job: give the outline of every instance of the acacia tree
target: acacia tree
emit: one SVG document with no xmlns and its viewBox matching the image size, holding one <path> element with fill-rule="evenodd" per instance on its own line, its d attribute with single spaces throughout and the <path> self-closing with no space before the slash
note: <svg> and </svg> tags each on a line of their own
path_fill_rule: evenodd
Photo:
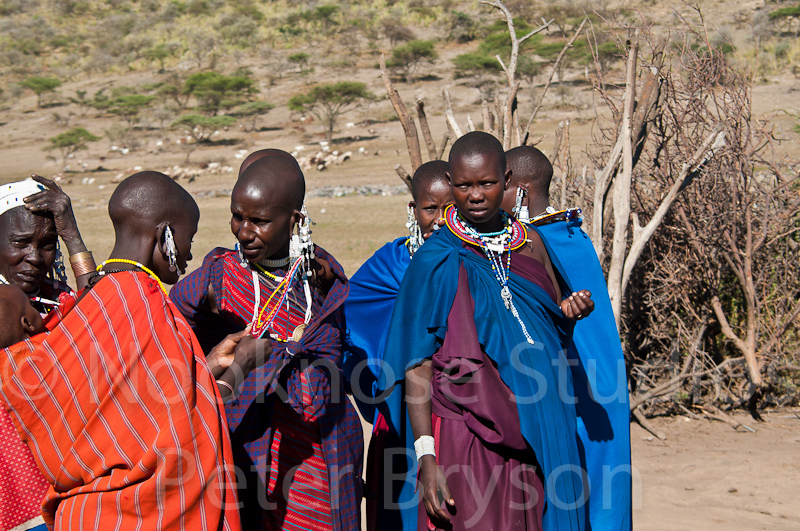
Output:
<svg viewBox="0 0 800 531">
<path fill-rule="evenodd" d="M 58 79 L 53 77 L 31 76 L 20 83 L 21 86 L 31 90 L 37 95 L 37 106 L 42 107 L 45 97 L 59 87 L 63 83 Z"/>
<path fill-rule="evenodd" d="M 309 112 L 318 118 L 326 127 L 326 139 L 331 143 L 336 124 L 341 114 L 357 107 L 366 101 L 372 101 L 377 97 L 368 90 L 365 83 L 344 81 L 335 83 L 319 85 L 312 88 L 308 93 L 295 95 L 288 102 L 289 110 L 304 112 Z"/>
<path fill-rule="evenodd" d="M 50 138 L 50 146 L 45 149 L 52 150 L 59 150 L 62 157 L 62 167 L 66 166 L 66 162 L 70 155 L 80 150 L 88 149 L 88 143 L 100 140 L 100 138 L 92 134 L 82 127 L 75 127 L 73 129 Z"/>
<path fill-rule="evenodd" d="M 427 40 L 413 40 L 401 46 L 396 47 L 392 52 L 391 60 L 386 63 L 388 67 L 397 69 L 403 72 L 404 79 L 408 83 L 413 82 L 417 71 L 422 63 L 432 63 L 438 56 L 433 41 Z"/>
<path fill-rule="evenodd" d="M 151 105 L 155 97 L 141 94 L 132 93 L 122 95 L 112 100 L 108 108 L 108 112 L 115 114 L 124 118 L 128 124 L 129 128 L 138 122 L 140 113 Z"/>
<path fill-rule="evenodd" d="M 182 90 L 184 96 L 192 95 L 199 100 L 201 110 L 212 116 L 216 115 L 221 108 L 231 108 L 244 102 L 258 91 L 254 81 L 250 77 L 243 75 L 236 75 L 228 76 L 212 71 L 193 74 L 188 77 L 184 83 Z"/>
<path fill-rule="evenodd" d="M 262 101 L 252 101 L 242 105 L 230 112 L 230 115 L 240 118 L 244 125 L 245 131 L 255 131 L 257 127 L 257 122 L 259 117 L 267 113 L 274 108 L 274 104 Z"/>
</svg>

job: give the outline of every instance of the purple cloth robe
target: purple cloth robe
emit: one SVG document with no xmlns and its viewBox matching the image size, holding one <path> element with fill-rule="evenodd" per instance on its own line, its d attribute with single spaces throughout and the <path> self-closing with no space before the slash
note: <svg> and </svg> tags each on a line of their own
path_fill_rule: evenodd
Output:
<svg viewBox="0 0 800 531">
<path fill-rule="evenodd" d="M 445 474 L 456 506 L 449 525 L 441 525 L 435 529 L 450 530 L 473 529 L 484 531 L 506 531 L 541 530 L 544 492 L 536 457 L 521 433 L 517 408 L 512 392 L 502 380 L 493 362 L 481 349 L 474 320 L 475 312 L 465 268 L 461 265 L 457 292 L 448 319 L 448 331 L 443 345 L 432 359 L 431 401 L 437 450 L 437 460 Z M 515 253 L 511 266 L 513 272 L 534 282 L 545 290 L 555 301 L 556 293 L 552 282 L 544 266 L 534 259 Z M 418 530 L 431 529 L 424 504 L 419 504 Z"/>
</svg>

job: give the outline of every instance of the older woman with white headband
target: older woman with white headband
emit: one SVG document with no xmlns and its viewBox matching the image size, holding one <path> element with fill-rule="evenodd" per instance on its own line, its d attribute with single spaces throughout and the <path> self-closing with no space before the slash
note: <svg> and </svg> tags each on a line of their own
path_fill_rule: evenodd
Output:
<svg viewBox="0 0 800 531">
<path fill-rule="evenodd" d="M 78 289 L 84 286 L 95 269 L 93 257 L 87 250 L 80 235 L 69 198 L 54 181 L 38 176 L 26 180 L 0 185 L 0 283 L 17 285 L 28 295 L 41 312 L 45 312 L 55 306 L 61 293 L 70 291 L 60 250 L 59 236 L 66 246 Z"/>
</svg>

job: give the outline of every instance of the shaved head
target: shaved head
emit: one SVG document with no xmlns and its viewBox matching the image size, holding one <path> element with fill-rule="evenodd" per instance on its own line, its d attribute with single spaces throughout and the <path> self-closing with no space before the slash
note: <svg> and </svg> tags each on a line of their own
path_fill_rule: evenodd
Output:
<svg viewBox="0 0 800 531">
<path fill-rule="evenodd" d="M 553 167 L 548 158 L 539 150 L 532 146 L 520 146 L 507 151 L 506 156 L 508 167 L 512 170 L 511 181 L 512 186 L 521 184 L 526 185 L 529 192 L 545 198 L 549 197 L 549 189 L 553 173 Z"/>
<path fill-rule="evenodd" d="M 294 210 L 301 210 L 305 196 L 305 179 L 299 164 L 290 154 L 279 150 L 261 150 L 274 152 L 252 161 L 241 174 L 234 187 L 232 194 L 237 196 L 244 194 L 253 197 L 270 197 L 271 202 L 276 205 L 283 205 Z M 257 151 L 251 157 L 256 155 Z"/>
<path fill-rule="evenodd" d="M 5 348 L 25 339 L 31 335 L 43 332 L 44 328 L 41 317 L 32 306 L 30 301 L 20 287 L 13 285 L 0 285 L 0 321 L 3 325 L 0 329 L 0 348 Z"/>
<path fill-rule="evenodd" d="M 175 223 L 178 219 L 199 219 L 199 209 L 191 195 L 182 187 L 166 175 L 152 171 L 145 171 L 133 175 L 124 180 L 115 190 L 109 202 L 109 214 L 117 234 L 124 231 L 135 232 L 142 230 L 148 231 L 161 222 Z"/>
<path fill-rule="evenodd" d="M 248 155 L 241 164 L 239 171 L 239 177 L 243 174 L 247 168 L 255 162 L 264 158 L 271 157 L 279 157 L 294 160 L 294 158 L 287 152 L 277 149 L 264 149 L 256 151 Z"/>
<path fill-rule="evenodd" d="M 449 171 L 449 165 L 446 161 L 438 160 L 434 160 L 426 163 L 420 166 L 413 175 L 411 187 L 411 191 L 414 201 L 419 201 L 421 194 L 433 187 L 435 183 L 440 183 L 449 189 L 449 182 L 446 175 Z"/>
<path fill-rule="evenodd" d="M 494 157 L 499 162 L 502 174 L 506 172 L 506 159 L 502 145 L 497 138 L 488 133 L 479 131 L 474 131 L 461 136 L 452 146 L 449 156 L 449 162 L 452 167 L 455 162 L 462 159 L 468 159 L 478 157 Z"/>
</svg>

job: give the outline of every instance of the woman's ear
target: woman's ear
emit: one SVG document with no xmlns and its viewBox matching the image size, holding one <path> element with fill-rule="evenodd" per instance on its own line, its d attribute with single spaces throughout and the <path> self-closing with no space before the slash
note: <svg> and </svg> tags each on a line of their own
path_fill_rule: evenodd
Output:
<svg viewBox="0 0 800 531">
<path fill-rule="evenodd" d="M 504 186 L 504 190 L 508 190 L 510 185 L 511 180 L 512 170 L 508 169 L 505 173 L 504 177 L 505 181 Z"/>
<path fill-rule="evenodd" d="M 162 222 L 157 225 L 156 230 L 156 241 L 157 247 L 161 254 L 167 255 L 166 241 L 165 236 L 165 229 L 169 226 L 168 222 Z"/>
<path fill-rule="evenodd" d="M 29 319 L 25 316 L 21 317 L 21 322 L 22 328 L 27 335 L 30 336 L 36 334 L 36 328 L 33 323 L 31 323 Z"/>
<path fill-rule="evenodd" d="M 293 231 L 295 226 L 296 226 L 301 223 L 305 220 L 305 216 L 303 214 L 300 210 L 294 210 L 292 214 L 291 223 L 291 231 Z"/>
</svg>

